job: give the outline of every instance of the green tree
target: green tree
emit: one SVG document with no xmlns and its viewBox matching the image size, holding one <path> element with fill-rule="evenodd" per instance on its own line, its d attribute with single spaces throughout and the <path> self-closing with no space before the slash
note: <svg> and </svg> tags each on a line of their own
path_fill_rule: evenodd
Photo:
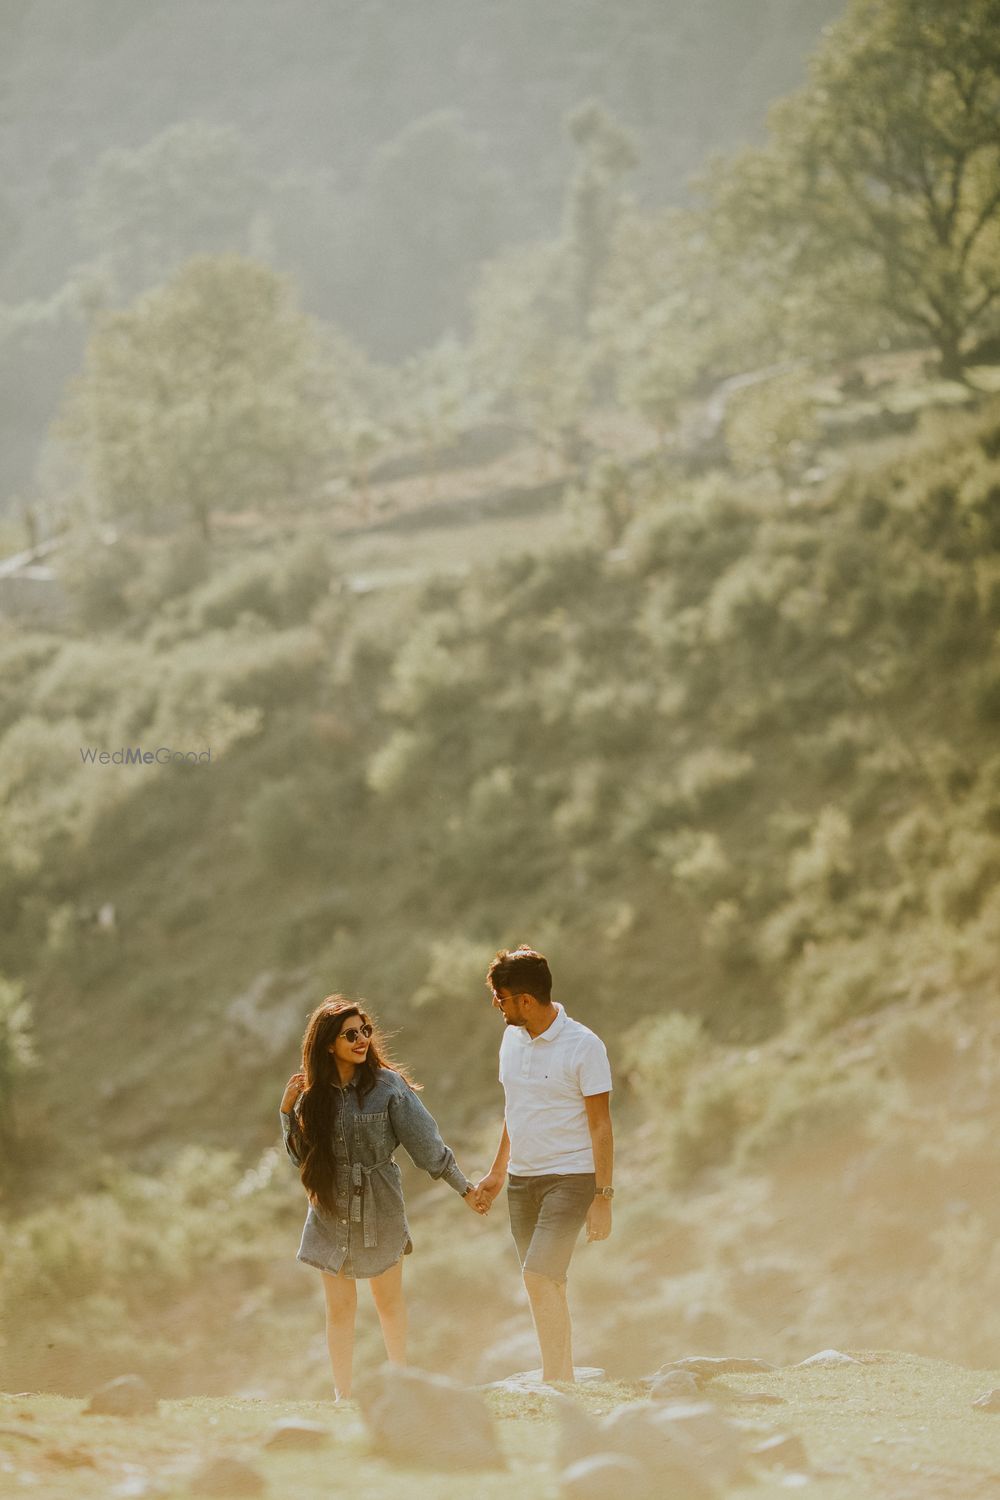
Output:
<svg viewBox="0 0 1000 1500">
<path fill-rule="evenodd" d="M 572 111 L 567 120 L 567 128 L 578 152 L 577 166 L 570 182 L 566 200 L 564 230 L 572 255 L 579 322 L 583 328 L 594 302 L 598 283 L 610 257 L 616 229 L 624 203 L 624 181 L 638 163 L 638 155 L 631 136 L 599 101 L 591 100 Z"/>
<path fill-rule="evenodd" d="M 989 323 L 1000 297 L 1000 0 L 975 0 L 944 8 L 934 0 L 853 0 L 846 15 L 829 32 L 811 65 L 808 86 L 773 109 L 771 143 L 733 158 L 707 177 L 708 221 L 740 258 L 755 256 L 756 263 L 809 289 L 814 315 L 821 309 L 827 329 L 865 330 L 870 344 L 881 326 L 903 336 L 922 335 L 938 349 L 943 374 L 962 379 L 970 340 Z"/>
<path fill-rule="evenodd" d="M 263 190 L 263 181 L 252 162 L 247 146 L 237 129 L 188 120 L 169 128 L 138 149 L 114 148 L 101 155 L 80 204 L 80 226 L 84 239 L 107 258 L 120 292 L 128 297 L 157 283 L 193 254 L 249 251 L 252 221 Z"/>
<path fill-rule="evenodd" d="M 458 110 L 439 110 L 406 126 L 397 137 L 375 152 L 362 186 L 363 195 L 354 250 L 355 279 L 352 288 L 354 306 L 364 308 L 362 327 L 366 340 L 382 357 L 398 357 L 435 340 L 462 318 L 465 298 L 480 263 L 499 247 L 506 183 L 479 137 L 467 128 Z"/>
<path fill-rule="evenodd" d="M 324 411 L 326 373 L 321 342 L 311 322 L 298 310 L 287 282 L 269 269 L 235 255 L 192 259 L 169 283 L 144 295 L 129 309 L 99 316 L 87 350 L 84 372 L 73 387 L 61 427 L 81 453 L 99 506 L 111 515 L 151 519 L 161 513 L 185 509 L 209 539 L 212 513 L 308 492 L 321 474 L 328 447 Z"/>
<path fill-rule="evenodd" d="M 586 409 L 591 393 L 592 347 L 577 334 L 572 282 L 565 244 L 553 242 L 511 248 L 484 267 L 472 299 L 474 325 L 471 351 L 473 374 L 499 410 L 528 429 L 546 452 L 572 456 L 582 414 Z"/>
</svg>

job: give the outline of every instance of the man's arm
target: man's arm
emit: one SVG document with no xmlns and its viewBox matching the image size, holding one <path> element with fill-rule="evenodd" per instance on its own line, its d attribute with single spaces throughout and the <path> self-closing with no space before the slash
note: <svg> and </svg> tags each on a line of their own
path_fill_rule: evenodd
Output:
<svg viewBox="0 0 1000 1500">
<path fill-rule="evenodd" d="M 584 1096 L 588 1124 L 594 1155 L 596 1188 L 609 1187 L 613 1184 L 614 1143 L 610 1109 L 610 1092 Z M 612 1204 L 609 1198 L 595 1197 L 587 1216 L 587 1241 L 606 1239 L 610 1236 L 612 1225 Z"/>
<path fill-rule="evenodd" d="M 490 1172 L 477 1183 L 477 1198 L 480 1203 L 485 1202 L 487 1208 L 499 1194 L 504 1185 L 510 1153 L 510 1142 L 505 1119 L 499 1145 Z"/>
</svg>

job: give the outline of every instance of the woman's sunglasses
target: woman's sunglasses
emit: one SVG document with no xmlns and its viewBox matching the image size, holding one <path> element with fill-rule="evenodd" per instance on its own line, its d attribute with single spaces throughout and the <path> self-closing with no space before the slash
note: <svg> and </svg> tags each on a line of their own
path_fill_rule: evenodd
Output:
<svg viewBox="0 0 1000 1500">
<path fill-rule="evenodd" d="M 358 1027 L 343 1028 L 337 1035 L 347 1041 L 348 1045 L 353 1045 L 359 1036 L 363 1036 L 367 1039 L 372 1037 L 373 1033 L 373 1028 L 370 1024 L 366 1023 Z"/>
</svg>

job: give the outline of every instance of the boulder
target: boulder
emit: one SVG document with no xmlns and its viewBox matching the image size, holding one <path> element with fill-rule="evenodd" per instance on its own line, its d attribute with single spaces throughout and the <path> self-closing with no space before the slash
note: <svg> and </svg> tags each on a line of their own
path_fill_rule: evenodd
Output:
<svg viewBox="0 0 1000 1500">
<path fill-rule="evenodd" d="M 621 1454 L 601 1453 L 579 1460 L 564 1470 L 559 1477 L 561 1500 L 610 1500 L 614 1497 L 627 1497 L 631 1500 L 645 1500 L 651 1493 L 643 1468 L 636 1459 Z"/>
<path fill-rule="evenodd" d="M 797 1363 L 793 1368 L 830 1367 L 853 1365 L 858 1365 L 862 1362 L 853 1357 L 833 1349 L 825 1349 Z"/>
<path fill-rule="evenodd" d="M 706 1404 L 639 1402 L 623 1404 L 598 1421 L 571 1399 L 557 1395 L 553 1402 L 558 1424 L 556 1466 L 564 1472 L 587 1458 L 615 1455 L 635 1459 L 644 1474 L 646 1487 L 651 1495 L 661 1496 L 675 1490 L 687 1500 L 707 1500 L 725 1486 L 733 1475 L 743 1470 L 744 1456 L 741 1437 L 735 1426 Z"/>
<path fill-rule="evenodd" d="M 332 1436 L 330 1429 L 322 1424 L 292 1416 L 278 1419 L 272 1426 L 262 1445 L 272 1449 L 313 1449 L 326 1445 Z"/>
<path fill-rule="evenodd" d="M 702 1400 L 693 1402 L 675 1402 L 660 1407 L 656 1414 L 659 1425 L 676 1437 L 681 1435 L 699 1454 L 699 1471 L 710 1476 L 715 1483 L 725 1488 L 738 1481 L 745 1471 L 747 1456 L 745 1440 L 742 1431 L 721 1412 L 714 1403 Z"/>
<path fill-rule="evenodd" d="M 696 1398 L 700 1388 L 693 1373 L 682 1370 L 667 1370 L 663 1375 L 654 1376 L 650 1393 L 652 1398 L 656 1400 L 685 1399 Z"/>
<path fill-rule="evenodd" d="M 101 1414 L 121 1416 L 135 1416 L 155 1413 L 158 1408 L 158 1401 L 148 1383 L 140 1376 L 129 1374 L 110 1380 L 93 1391 L 83 1410 L 83 1414 Z"/>
<path fill-rule="evenodd" d="M 787 1470 L 804 1471 L 809 1469 L 809 1461 L 802 1438 L 796 1434 L 788 1434 L 776 1433 L 753 1448 L 753 1456 L 758 1462 L 766 1467 L 780 1467 Z"/>
<path fill-rule="evenodd" d="M 373 1452 L 391 1461 L 445 1470 L 496 1470 L 506 1467 L 497 1443 L 491 1415 L 481 1394 L 444 1377 L 388 1365 L 377 1384 L 362 1395 L 362 1405 Z"/>
</svg>

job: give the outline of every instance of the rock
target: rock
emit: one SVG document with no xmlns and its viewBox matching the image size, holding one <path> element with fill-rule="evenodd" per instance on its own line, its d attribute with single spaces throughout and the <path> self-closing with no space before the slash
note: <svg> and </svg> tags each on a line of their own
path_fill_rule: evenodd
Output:
<svg viewBox="0 0 1000 1500">
<path fill-rule="evenodd" d="M 975 1408 L 985 1411 L 992 1412 L 1000 1412 L 1000 1389 L 995 1388 L 978 1398 L 972 1403 Z"/>
<path fill-rule="evenodd" d="M 700 1387 L 695 1377 L 690 1371 L 676 1370 L 668 1370 L 664 1374 L 653 1378 L 650 1394 L 653 1399 L 660 1400 L 697 1398 Z"/>
<path fill-rule="evenodd" d="M 752 1452 L 757 1461 L 767 1467 L 776 1466 L 789 1470 L 807 1471 L 810 1467 L 808 1458 L 803 1441 L 797 1434 L 786 1434 L 776 1433 L 753 1448 Z"/>
<path fill-rule="evenodd" d="M 542 1379 L 542 1370 L 538 1368 L 522 1372 L 492 1381 L 478 1388 L 484 1390 L 498 1390 L 513 1393 L 536 1393 L 540 1390 L 547 1393 L 552 1387 Z M 607 1372 L 601 1367 L 574 1367 L 574 1375 L 577 1383 L 601 1380 L 605 1378 Z"/>
<path fill-rule="evenodd" d="M 660 1420 L 675 1408 L 670 1404 L 630 1403 L 617 1408 L 599 1423 L 600 1441 L 606 1450 L 634 1458 L 641 1465 L 653 1494 L 669 1494 L 674 1487 L 687 1500 L 706 1500 L 715 1493 L 715 1485 L 697 1445 L 681 1427 L 672 1429 Z"/>
<path fill-rule="evenodd" d="M 188 1480 L 190 1494 L 213 1496 L 255 1496 L 265 1493 L 266 1481 L 258 1469 L 238 1458 L 223 1455 L 206 1460 Z"/>
<path fill-rule="evenodd" d="M 330 1429 L 321 1424 L 293 1416 L 276 1420 L 262 1445 L 268 1448 L 280 1448 L 313 1449 L 323 1446 L 329 1442 L 332 1435 Z"/>
<path fill-rule="evenodd" d="M 158 1401 L 149 1385 L 142 1377 L 130 1374 L 113 1379 L 100 1386 L 92 1393 L 83 1414 L 102 1414 L 122 1416 L 134 1416 L 155 1413 L 158 1408 Z"/>
<path fill-rule="evenodd" d="M 481 1395 L 442 1376 L 390 1366 L 383 1371 L 378 1387 L 361 1398 L 373 1449 L 378 1455 L 401 1463 L 423 1465 L 437 1469 L 470 1470 L 502 1469 L 506 1465 L 498 1447 L 491 1415 Z"/>
<path fill-rule="evenodd" d="M 569 1469 L 584 1459 L 612 1454 L 634 1459 L 641 1467 L 653 1495 L 670 1494 L 673 1488 L 687 1500 L 707 1500 L 744 1469 L 745 1451 L 738 1429 L 707 1403 L 633 1402 L 622 1405 L 598 1421 L 571 1399 L 557 1395 L 553 1403 L 559 1427 L 556 1463 L 561 1470 Z"/>
<path fill-rule="evenodd" d="M 744 1438 L 739 1429 L 712 1402 L 699 1401 L 695 1402 L 669 1404 L 659 1410 L 658 1419 L 662 1426 L 676 1432 L 682 1432 L 699 1452 L 702 1473 L 707 1470 L 720 1484 L 727 1487 L 741 1476 L 745 1470 L 747 1455 Z"/>
<path fill-rule="evenodd" d="M 642 1500 L 650 1493 L 647 1477 L 641 1465 L 636 1459 L 620 1454 L 601 1453 L 584 1458 L 569 1466 L 560 1474 L 560 1494 L 563 1500 L 610 1500 L 610 1497 L 628 1496 L 630 1500 Z"/>
<path fill-rule="evenodd" d="M 651 1384 L 670 1372 L 679 1371 L 690 1373 L 701 1386 L 706 1381 L 721 1375 L 743 1373 L 773 1373 L 777 1367 L 763 1360 L 725 1357 L 686 1357 L 662 1366 L 643 1383 Z"/>
<path fill-rule="evenodd" d="M 858 1365 L 862 1362 L 835 1349 L 825 1349 L 797 1363 L 793 1368 L 827 1367 L 851 1365 Z"/>
</svg>

